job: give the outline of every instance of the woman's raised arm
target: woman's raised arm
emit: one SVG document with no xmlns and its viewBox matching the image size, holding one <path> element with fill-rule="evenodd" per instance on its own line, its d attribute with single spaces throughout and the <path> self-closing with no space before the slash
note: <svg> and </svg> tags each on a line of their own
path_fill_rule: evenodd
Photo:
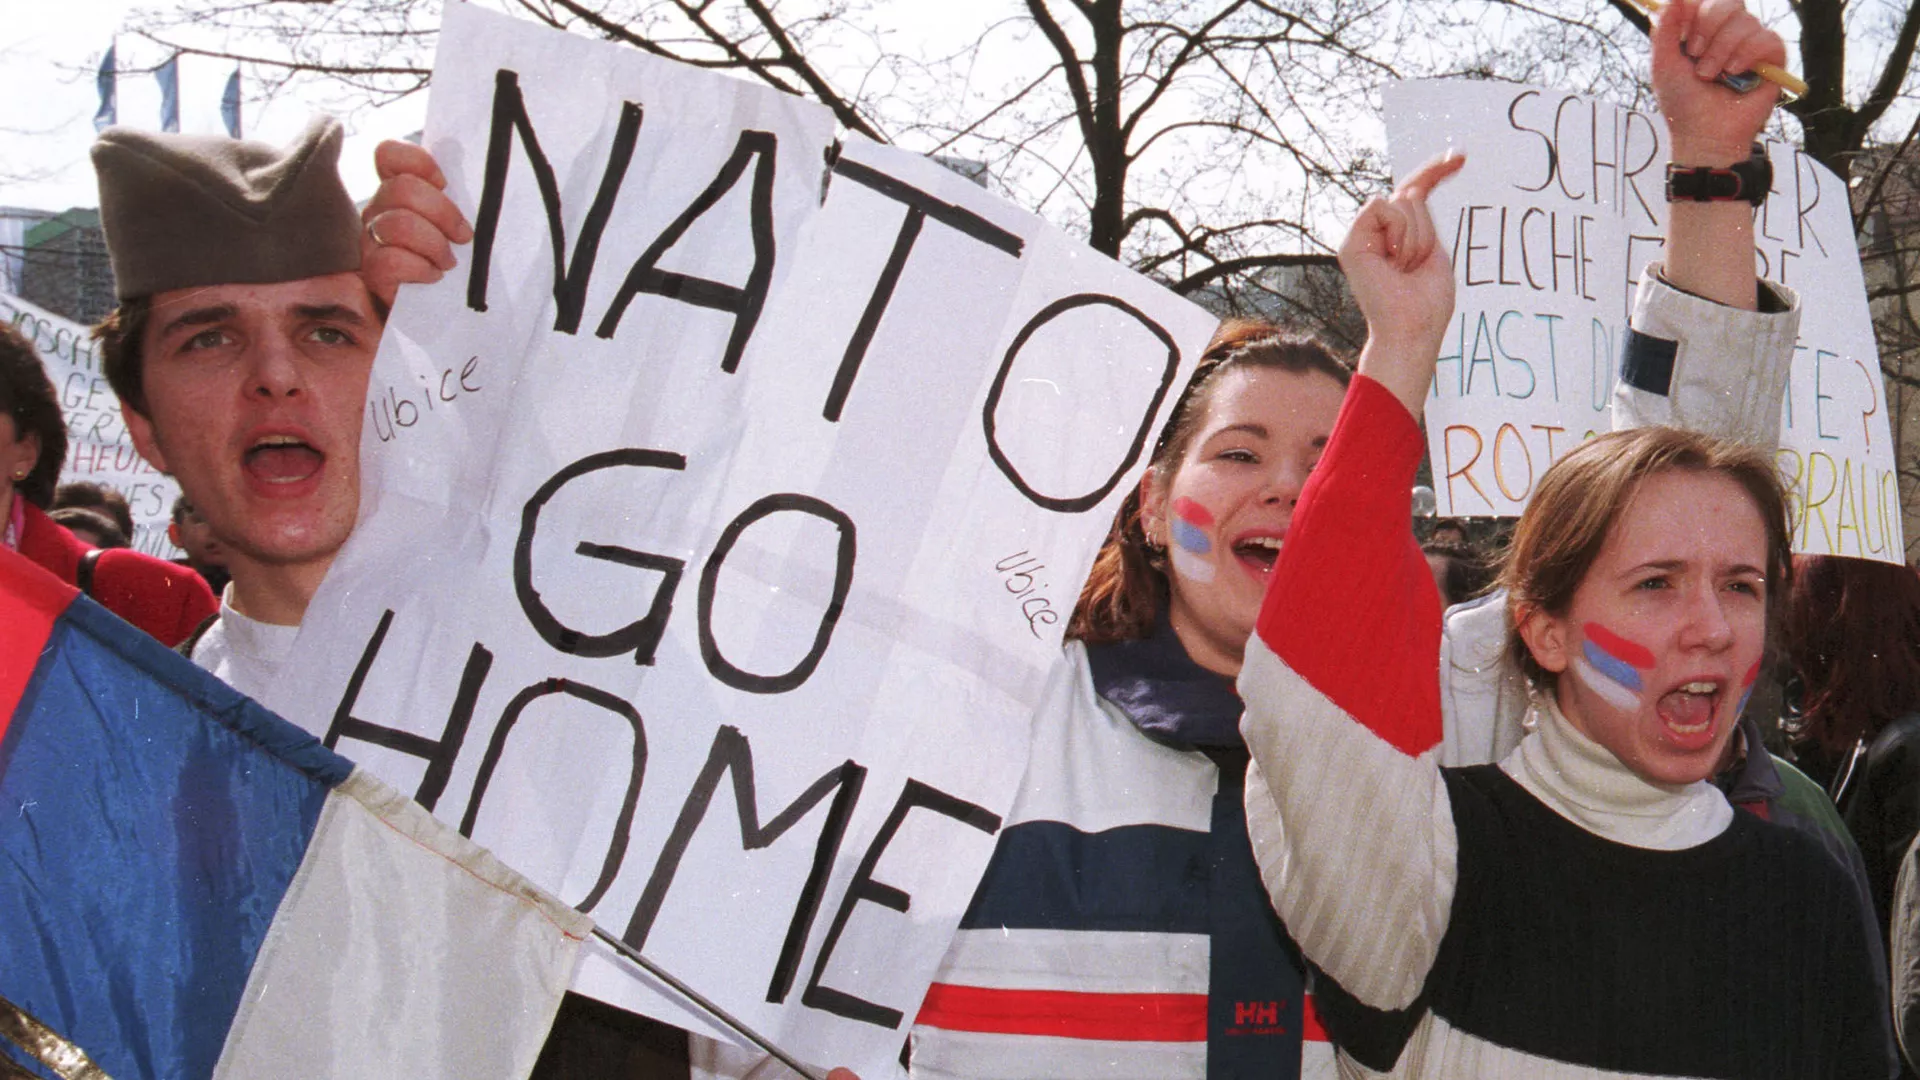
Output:
<svg viewBox="0 0 1920 1080">
<path fill-rule="evenodd" d="M 1435 585 L 1411 533 L 1410 491 L 1424 443 L 1415 416 L 1428 392 L 1441 332 L 1452 315 L 1453 273 L 1426 211 L 1426 194 L 1460 164 L 1447 158 L 1416 171 L 1390 198 L 1367 204 L 1343 247 L 1341 259 L 1369 326 L 1369 340 L 1329 446 L 1300 500 L 1274 569 L 1239 684 L 1247 708 L 1242 726 L 1254 758 L 1246 793 L 1249 830 L 1265 884 L 1302 951 L 1363 1004 L 1402 1009 L 1419 994 L 1446 929 L 1456 876 L 1456 841 L 1446 793 L 1432 752 L 1440 738 L 1437 665 L 1440 607 Z"/>
</svg>

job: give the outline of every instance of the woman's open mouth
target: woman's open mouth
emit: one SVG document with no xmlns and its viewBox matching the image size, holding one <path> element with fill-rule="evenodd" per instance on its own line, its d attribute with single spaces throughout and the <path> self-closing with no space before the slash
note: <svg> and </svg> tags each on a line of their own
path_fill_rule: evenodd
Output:
<svg viewBox="0 0 1920 1080">
<path fill-rule="evenodd" d="M 1655 710 L 1670 737 L 1685 748 L 1697 748 L 1711 741 L 1720 701 L 1725 686 L 1717 680 L 1694 680 L 1679 686 L 1659 698 L 1655 704 Z"/>
<path fill-rule="evenodd" d="M 1279 536 L 1256 536 L 1246 538 L 1233 544 L 1232 551 L 1237 560 L 1253 574 L 1262 577 L 1271 572 L 1284 539 Z"/>
</svg>

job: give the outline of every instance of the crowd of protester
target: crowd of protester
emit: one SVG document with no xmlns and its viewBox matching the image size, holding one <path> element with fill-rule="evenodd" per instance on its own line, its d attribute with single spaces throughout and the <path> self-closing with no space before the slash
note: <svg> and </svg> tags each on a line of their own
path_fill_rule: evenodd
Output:
<svg viewBox="0 0 1920 1080">
<path fill-rule="evenodd" d="M 56 480 L 66 455 L 66 424 L 44 364 L 27 339 L 11 326 L 0 325 L 0 471 L 0 543 L 88 593 L 110 610 L 169 645 L 180 643 L 214 612 L 215 602 L 208 584 L 194 571 L 132 550 L 125 545 L 131 521 L 123 525 L 112 516 L 114 503 L 102 497 L 103 512 L 78 504 L 55 509 Z"/>
<path fill-rule="evenodd" d="M 1753 273 L 1751 207 L 1742 201 L 1672 205 L 1665 262 L 1645 275 L 1624 370 L 1647 341 L 1694 358 L 1660 384 L 1623 379 L 1604 434 L 1553 466 L 1517 526 L 1412 518 L 1421 411 L 1454 287 L 1425 199 L 1460 163 L 1434 161 L 1362 211 L 1340 256 L 1371 333 L 1356 365 L 1273 324 L 1232 321 L 1211 342 L 1096 560 L 1036 732 L 1030 767 L 969 911 L 914 1021 L 905 1060 L 914 1077 L 1093 1076 L 1868 1076 L 1913 1075 L 1899 1048 L 1920 1045 L 1920 784 L 1920 573 L 1901 565 L 1787 554 L 1786 506 L 1771 461 L 1780 396 L 1744 412 L 1715 389 L 1739 381 L 1784 388 L 1799 300 Z M 290 147 L 110 128 L 93 154 L 120 303 L 96 333 L 135 446 L 182 487 L 167 534 L 186 554 L 174 564 L 133 551 L 127 501 L 98 484 L 55 485 L 67 441 L 56 397 L 29 342 L 0 326 L 0 526 L 10 547 L 245 692 L 259 693 L 286 665 L 307 606 L 358 517 L 360 421 L 369 368 L 397 286 L 438 279 L 472 234 L 430 155 L 408 144 L 382 144 L 379 194 L 357 211 L 338 178 L 339 124 L 320 118 Z M 1772 110 L 1772 88 L 1739 94 L 1712 79 L 1785 57 L 1781 41 L 1735 0 L 1675 0 L 1654 26 L 1653 76 L 1675 161 L 1722 169 L 1744 156 Z M 773 1076 L 785 1071 L 754 1054 L 568 994 L 535 1077 Z M 1207 1003 L 1179 1033 L 1149 1039 L 1095 1014 L 1119 995 L 1169 995 Z M 1279 1003 L 1274 1020 L 1249 1024 L 1245 1003 Z M 1007 1011 L 1010 989 L 1057 1012 Z M 237 217 L 224 209 L 241 199 L 275 212 Z"/>
</svg>

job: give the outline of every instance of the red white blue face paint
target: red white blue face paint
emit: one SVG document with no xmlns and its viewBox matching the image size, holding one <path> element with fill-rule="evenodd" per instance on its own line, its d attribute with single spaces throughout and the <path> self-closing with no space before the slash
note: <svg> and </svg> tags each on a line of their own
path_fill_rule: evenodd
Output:
<svg viewBox="0 0 1920 1080">
<path fill-rule="evenodd" d="M 1655 657 L 1648 648 L 1615 634 L 1597 623 L 1589 622 L 1582 626 L 1583 641 L 1581 653 L 1572 661 L 1572 669 L 1596 694 L 1617 708 L 1627 710 L 1638 708 L 1643 701 L 1644 681 L 1640 672 L 1655 668 Z"/>
<path fill-rule="evenodd" d="M 1169 556 L 1173 569 L 1182 576 L 1199 583 L 1211 582 L 1215 575 L 1214 563 L 1208 558 L 1213 549 L 1207 531 L 1214 523 L 1213 515 L 1203 506 L 1186 496 L 1174 500 L 1171 507 L 1173 516 L 1170 525 L 1171 542 Z"/>
<path fill-rule="evenodd" d="M 1735 713 L 1736 718 L 1744 714 L 1744 710 L 1752 694 L 1761 666 L 1761 660 L 1756 660 L 1743 679 L 1742 688 L 1742 695 Z"/>
</svg>

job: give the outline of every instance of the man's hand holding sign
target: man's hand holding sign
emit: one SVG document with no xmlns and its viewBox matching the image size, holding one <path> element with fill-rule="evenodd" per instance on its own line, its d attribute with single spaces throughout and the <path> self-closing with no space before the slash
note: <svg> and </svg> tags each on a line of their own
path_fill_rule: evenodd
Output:
<svg viewBox="0 0 1920 1080">
<path fill-rule="evenodd" d="M 453 245 L 470 243 L 474 236 L 471 225 L 445 192 L 446 178 L 431 154 L 418 145 L 390 139 L 376 147 L 375 167 L 382 184 L 363 210 L 362 263 L 361 274 L 377 297 L 391 306 L 400 284 L 432 284 L 457 265 Z"/>
</svg>

